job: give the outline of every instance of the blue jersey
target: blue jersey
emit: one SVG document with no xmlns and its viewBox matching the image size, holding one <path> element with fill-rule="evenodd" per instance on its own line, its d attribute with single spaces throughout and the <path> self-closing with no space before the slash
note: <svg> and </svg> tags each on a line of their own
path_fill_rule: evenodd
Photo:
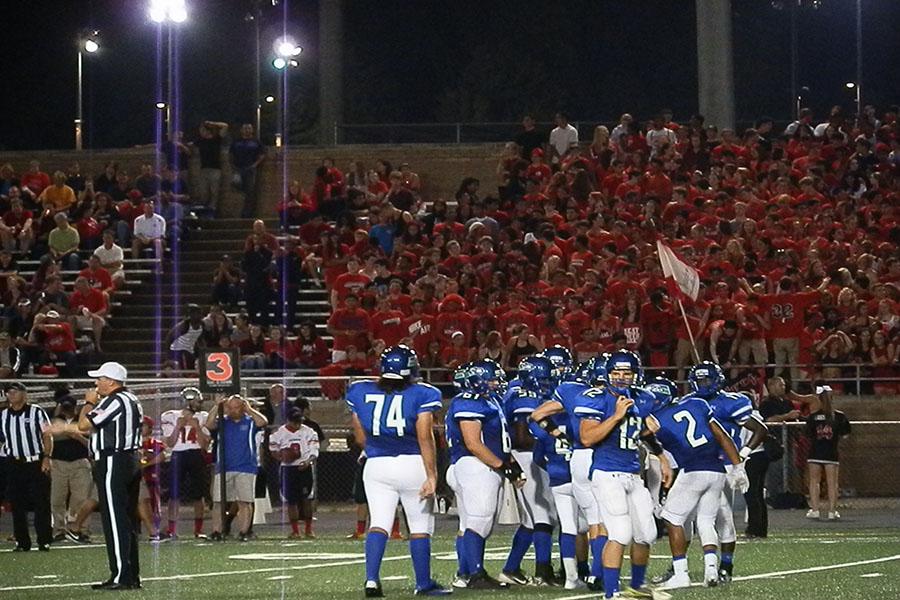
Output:
<svg viewBox="0 0 900 600">
<path fill-rule="evenodd" d="M 568 445 L 564 445 L 560 440 L 546 432 L 534 423 L 531 423 L 530 429 L 535 437 L 535 444 L 533 450 L 533 461 L 548 472 L 551 488 L 571 482 L 570 463 L 572 452 Z M 566 434 L 566 426 L 561 424 L 559 428 L 562 433 Z"/>
<path fill-rule="evenodd" d="M 580 428 L 581 416 L 575 412 L 580 395 L 591 387 L 583 382 L 573 381 L 566 381 L 557 386 L 552 399 L 561 403 L 566 413 L 568 421 L 568 433 L 573 442 L 573 448 L 578 449 L 584 448 L 580 438 Z M 559 418 L 555 422 L 560 423 Z"/>
<path fill-rule="evenodd" d="M 660 427 L 655 435 L 664 448 L 672 454 L 680 469 L 686 472 L 697 471 L 725 472 L 721 456 L 721 449 L 712 432 L 711 423 L 715 421 L 712 409 L 703 399 L 695 396 L 686 396 L 679 401 L 669 404 L 654 412 L 651 418 L 655 418 Z"/>
<path fill-rule="evenodd" d="M 638 447 L 639 436 L 644 428 L 644 420 L 650 413 L 655 399 L 652 394 L 641 389 L 632 387 L 627 390 L 625 395 L 634 400 L 634 404 L 607 437 L 594 448 L 592 471 L 596 470 L 612 472 L 640 473 L 640 466 Z M 618 395 L 610 389 L 604 390 L 592 388 L 583 392 L 577 400 L 579 405 L 575 409 L 575 413 L 581 418 L 602 421 L 612 416 L 615 412 Z"/>
<path fill-rule="evenodd" d="M 507 382 L 506 387 L 503 393 L 501 398 L 500 405 L 505 407 L 512 396 L 516 394 L 522 387 L 521 381 L 519 378 L 515 378 Z"/>
<path fill-rule="evenodd" d="M 713 410 L 713 415 L 725 431 L 734 442 L 737 449 L 740 450 L 742 446 L 741 433 L 743 424 L 752 417 L 753 409 L 752 402 L 745 394 L 723 391 L 707 401 Z"/>
<path fill-rule="evenodd" d="M 450 450 L 451 463 L 455 464 L 461 457 L 473 455 L 465 445 L 459 421 L 476 420 L 481 423 L 482 431 L 482 442 L 499 458 L 505 460 L 511 449 L 511 442 L 504 413 L 497 401 L 489 395 L 481 395 L 474 392 L 467 391 L 459 394 L 452 399 L 445 421 L 447 439 Z"/>
<path fill-rule="evenodd" d="M 377 457 L 420 454 L 416 430 L 416 421 L 419 414 L 426 412 L 437 412 L 442 406 L 441 392 L 429 384 L 415 383 L 404 389 L 389 393 L 384 392 L 375 381 L 360 381 L 350 385 L 347 392 L 347 403 L 352 413 L 356 415 L 366 433 L 366 455 L 371 458 Z"/>
</svg>

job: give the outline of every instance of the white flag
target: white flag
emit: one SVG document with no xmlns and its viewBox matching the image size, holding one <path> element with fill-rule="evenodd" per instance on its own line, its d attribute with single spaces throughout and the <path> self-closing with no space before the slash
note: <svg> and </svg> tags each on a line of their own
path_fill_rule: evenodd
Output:
<svg viewBox="0 0 900 600">
<path fill-rule="evenodd" d="M 660 241 L 657 241 L 657 248 L 664 276 L 669 280 L 670 292 L 682 295 L 693 300 L 697 299 L 699 295 L 700 278 L 697 270 L 685 263 L 667 246 Z"/>
</svg>

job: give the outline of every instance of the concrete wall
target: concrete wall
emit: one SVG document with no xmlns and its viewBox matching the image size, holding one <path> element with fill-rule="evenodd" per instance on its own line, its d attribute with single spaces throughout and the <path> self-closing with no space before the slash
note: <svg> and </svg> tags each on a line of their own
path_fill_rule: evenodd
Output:
<svg viewBox="0 0 900 600">
<path fill-rule="evenodd" d="M 358 160 L 372 168 L 379 159 L 387 160 L 396 167 L 402 162 L 409 162 L 413 170 L 419 174 L 423 184 L 423 194 L 428 200 L 440 197 L 452 198 L 462 178 L 472 176 L 481 180 L 482 195 L 496 192 L 497 181 L 495 169 L 502 146 L 497 144 L 461 145 L 440 145 L 411 144 L 407 145 L 353 145 L 329 147 L 308 147 L 283 149 L 269 148 L 260 176 L 260 194 L 259 215 L 271 216 L 289 181 L 299 178 L 307 189 L 313 181 L 315 169 L 320 165 L 323 157 L 333 157 L 338 167 L 346 172 L 351 161 Z M 128 148 L 124 149 L 73 151 L 0 152 L 0 164 L 10 162 L 18 172 L 26 171 L 29 160 L 38 159 L 44 171 L 51 173 L 58 169 L 65 170 L 72 162 L 79 162 L 82 174 L 95 175 L 101 173 L 105 163 L 114 160 L 130 174 L 137 174 L 142 163 L 149 162 L 155 165 L 156 157 L 153 148 Z M 240 210 L 241 196 L 230 189 L 230 170 L 226 167 L 223 177 L 223 216 L 237 216 Z M 197 158 L 192 163 L 192 170 L 197 168 Z"/>
</svg>

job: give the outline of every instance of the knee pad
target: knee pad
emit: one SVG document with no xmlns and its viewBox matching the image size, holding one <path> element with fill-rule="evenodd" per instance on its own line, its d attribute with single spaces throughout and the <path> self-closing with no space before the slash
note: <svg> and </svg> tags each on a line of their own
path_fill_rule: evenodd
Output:
<svg viewBox="0 0 900 600">
<path fill-rule="evenodd" d="M 627 515 L 617 515 L 613 518 L 609 518 L 605 524 L 608 533 L 607 538 L 626 546 L 632 542 L 633 530 L 630 517 Z"/>
<path fill-rule="evenodd" d="M 718 545 L 719 537 L 716 528 L 716 519 L 709 517 L 698 517 L 697 522 L 697 528 L 700 539 L 703 546 Z"/>
<path fill-rule="evenodd" d="M 736 533 L 733 516 L 730 506 L 720 506 L 715 522 L 715 527 L 718 533 L 718 539 L 721 544 L 736 542 Z"/>
<path fill-rule="evenodd" d="M 466 519 L 466 529 L 470 530 L 485 538 L 489 536 L 492 530 L 493 524 L 493 516 L 474 516 L 468 515 Z"/>
</svg>

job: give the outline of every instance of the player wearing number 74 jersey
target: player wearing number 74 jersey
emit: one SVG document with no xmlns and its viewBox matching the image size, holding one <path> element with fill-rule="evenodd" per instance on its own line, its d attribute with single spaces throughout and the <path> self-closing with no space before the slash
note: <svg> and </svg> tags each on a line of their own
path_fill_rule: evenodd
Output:
<svg viewBox="0 0 900 600">
<path fill-rule="evenodd" d="M 436 456 L 432 415 L 442 407 L 440 391 L 427 384 L 413 382 L 418 374 L 418 362 L 415 352 L 406 346 L 398 345 L 385 350 L 380 357 L 380 377 L 378 381 L 362 381 L 351 384 L 347 393 L 347 402 L 351 411 L 356 442 L 365 449 L 367 458 L 363 478 L 370 514 L 370 527 L 365 543 L 366 565 L 365 597 L 383 597 L 379 572 L 398 501 L 402 504 L 407 517 L 410 535 L 410 550 L 416 581 L 415 595 L 437 596 L 450 594 L 430 577 L 431 537 L 434 527 L 434 518 L 431 507 L 437 479 Z"/>
</svg>

